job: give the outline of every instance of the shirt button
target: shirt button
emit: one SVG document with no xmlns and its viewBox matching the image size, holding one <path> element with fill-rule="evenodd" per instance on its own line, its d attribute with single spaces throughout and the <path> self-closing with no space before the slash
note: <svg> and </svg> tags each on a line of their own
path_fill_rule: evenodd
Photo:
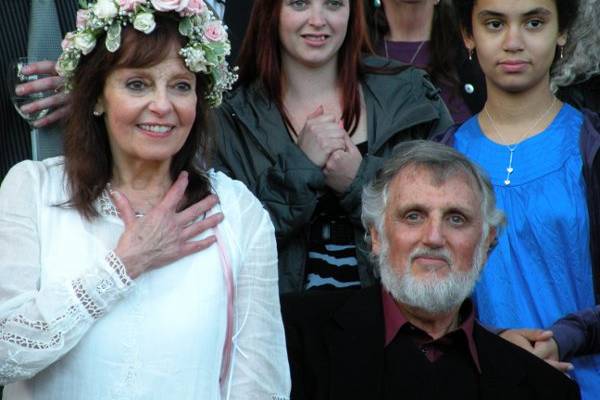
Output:
<svg viewBox="0 0 600 400">
<path fill-rule="evenodd" d="M 464 85 L 464 89 L 466 93 L 471 94 L 474 92 L 474 86 L 472 84 L 468 83 Z"/>
</svg>

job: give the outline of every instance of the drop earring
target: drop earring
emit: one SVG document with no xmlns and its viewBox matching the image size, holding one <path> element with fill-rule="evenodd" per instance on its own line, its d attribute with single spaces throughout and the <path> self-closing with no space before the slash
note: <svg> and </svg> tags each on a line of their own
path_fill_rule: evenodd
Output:
<svg viewBox="0 0 600 400">
<path fill-rule="evenodd" d="M 559 46 L 559 55 L 560 59 L 563 59 L 564 55 L 564 46 Z"/>
<path fill-rule="evenodd" d="M 473 59 L 473 55 L 474 49 L 468 48 L 468 57 L 469 61 L 472 61 Z"/>
<path fill-rule="evenodd" d="M 99 117 L 103 115 L 104 111 L 102 108 L 103 108 L 98 102 L 94 107 L 92 114 L 96 117 Z"/>
</svg>

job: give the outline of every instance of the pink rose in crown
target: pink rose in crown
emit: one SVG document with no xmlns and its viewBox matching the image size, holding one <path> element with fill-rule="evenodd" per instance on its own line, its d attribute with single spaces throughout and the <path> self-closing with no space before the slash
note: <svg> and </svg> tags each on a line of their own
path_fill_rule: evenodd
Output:
<svg viewBox="0 0 600 400">
<path fill-rule="evenodd" d="M 179 12 L 183 11 L 187 7 L 190 0 L 151 0 L 152 6 L 158 11 L 165 12 L 174 11 Z"/>
<path fill-rule="evenodd" d="M 210 21 L 206 26 L 204 32 L 204 36 L 209 40 L 215 42 L 224 40 L 226 37 L 226 32 L 223 26 L 220 21 Z"/>
<path fill-rule="evenodd" d="M 137 6 L 145 3 L 145 0 L 119 0 L 119 4 L 122 10 L 127 11 L 134 11 Z"/>
<path fill-rule="evenodd" d="M 189 2 L 186 8 L 180 13 L 185 16 L 198 15 L 202 14 L 205 10 L 206 6 L 203 0 L 189 0 Z"/>
<path fill-rule="evenodd" d="M 89 18 L 90 13 L 89 10 L 84 9 L 80 9 L 77 13 L 76 18 L 76 26 L 79 30 L 79 28 L 84 28 Z"/>
</svg>

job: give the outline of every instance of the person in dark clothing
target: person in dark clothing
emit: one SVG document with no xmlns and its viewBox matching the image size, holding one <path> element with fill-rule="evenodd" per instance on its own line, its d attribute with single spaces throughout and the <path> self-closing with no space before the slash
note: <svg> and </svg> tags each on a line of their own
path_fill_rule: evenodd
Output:
<svg viewBox="0 0 600 400">
<path fill-rule="evenodd" d="M 384 165 L 379 175 L 363 189 L 362 220 L 368 231 L 382 284 L 362 290 L 283 296 L 282 307 L 292 378 L 292 400 L 396 399 L 400 398 L 429 400 L 462 399 L 507 399 L 516 400 L 579 399 L 577 384 L 538 358 L 488 331 L 475 320 L 473 305 L 468 298 L 482 269 L 497 232 L 503 224 L 503 215 L 496 207 L 492 186 L 481 170 L 454 149 L 429 141 L 403 142 Z"/>
<path fill-rule="evenodd" d="M 245 36 L 250 18 L 250 14 L 254 1 L 255 0 L 226 0 L 224 14 L 223 18 L 224 22 L 228 27 L 228 33 L 231 43 L 231 53 L 229 57 L 230 64 L 237 65 L 237 62 L 241 46 Z"/>
<path fill-rule="evenodd" d="M 452 115 L 455 122 L 462 122 L 482 109 L 486 96 L 485 80 L 474 53 L 470 55 L 465 51 L 452 5 L 450 0 L 399 1 L 395 0 L 364 0 L 370 36 L 378 55 L 414 65 L 424 69 L 431 75 L 433 81 L 441 90 L 441 94 Z"/>
<path fill-rule="evenodd" d="M 30 128 L 25 121 L 16 111 L 10 100 L 9 88 L 3 83 L 0 87 L 0 148 L 0 182 L 15 163 L 32 157 L 31 148 Z M 5 75 L 10 61 L 27 55 L 31 0 L 1 0 L 0 5 L 0 74 Z M 75 20 L 74 16 L 77 10 L 78 0 L 54 0 L 62 34 L 73 30 L 75 26 Z M 51 106 L 56 110 L 37 122 L 37 126 L 46 126 L 54 124 L 66 114 L 67 110 L 64 106 L 67 97 L 59 93 L 51 99 Z M 24 87 L 27 93 L 43 90 L 53 90 L 59 87 L 61 81 L 56 77 L 46 82 L 45 88 L 40 87 L 40 81 L 33 82 Z M 37 65 L 36 71 L 28 71 L 32 73 L 46 73 L 55 74 L 53 63 L 47 62 Z"/>
</svg>

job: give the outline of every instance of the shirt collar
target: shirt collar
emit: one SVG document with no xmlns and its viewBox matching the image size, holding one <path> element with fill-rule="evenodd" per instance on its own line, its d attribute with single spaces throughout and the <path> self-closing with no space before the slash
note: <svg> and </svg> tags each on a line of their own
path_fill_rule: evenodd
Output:
<svg viewBox="0 0 600 400">
<path fill-rule="evenodd" d="M 383 286 L 381 289 L 385 328 L 385 342 L 384 346 L 387 346 L 395 337 L 400 329 L 406 324 L 410 324 L 396 303 L 393 297 Z M 461 306 L 459 312 L 460 324 L 458 328 L 451 332 L 448 332 L 444 337 L 458 331 L 462 331 L 466 337 L 470 355 L 480 373 L 481 371 L 478 354 L 473 335 L 475 320 L 475 309 L 471 300 L 467 299 Z"/>
</svg>

